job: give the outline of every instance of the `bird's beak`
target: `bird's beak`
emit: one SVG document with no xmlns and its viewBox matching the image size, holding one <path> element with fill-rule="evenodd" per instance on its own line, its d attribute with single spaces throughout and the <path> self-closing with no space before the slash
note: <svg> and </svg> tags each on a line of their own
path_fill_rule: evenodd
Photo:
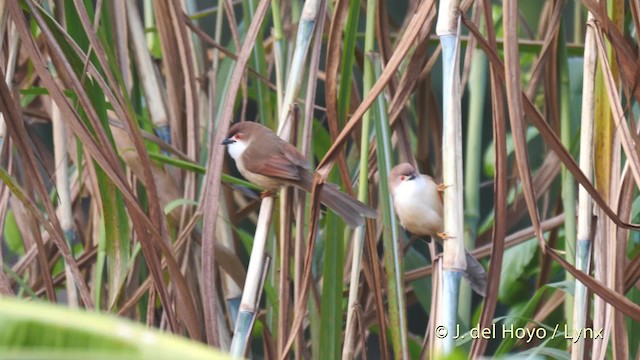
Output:
<svg viewBox="0 0 640 360">
<path fill-rule="evenodd" d="M 407 180 L 413 180 L 418 176 L 414 173 L 410 175 Z"/>
<path fill-rule="evenodd" d="M 232 138 L 227 138 L 222 141 L 221 145 L 228 145 L 234 143 L 235 141 L 237 141 Z"/>
</svg>

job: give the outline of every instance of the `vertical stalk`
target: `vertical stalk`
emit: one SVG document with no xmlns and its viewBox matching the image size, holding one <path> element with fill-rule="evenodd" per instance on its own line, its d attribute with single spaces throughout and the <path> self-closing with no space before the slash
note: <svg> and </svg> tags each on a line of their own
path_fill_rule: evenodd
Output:
<svg viewBox="0 0 640 360">
<path fill-rule="evenodd" d="M 353 358 L 353 352 L 356 330 L 354 314 L 357 309 L 358 293 L 364 238 L 365 225 L 356 229 L 353 235 L 353 241 L 352 262 L 350 280 L 349 296 L 347 310 L 348 311 L 342 355 L 342 359 L 345 360 Z M 360 168 L 359 170 L 360 178 L 358 190 L 358 200 L 364 203 L 367 203 L 369 189 L 367 175 L 369 172 L 368 164 L 369 144 L 369 139 L 372 109 L 370 109 L 363 115 L 362 124 L 362 132 L 360 148 Z M 375 34 L 376 12 L 377 0 L 367 0 L 367 5 L 364 53 L 369 54 L 374 51 L 375 43 Z M 367 95 L 375 82 L 374 67 L 371 59 L 368 56 L 364 63 L 363 84 L 363 96 Z"/>
<path fill-rule="evenodd" d="M 73 224 L 72 206 L 71 201 L 67 149 L 67 140 L 65 124 L 62 120 L 60 110 L 56 104 L 52 102 L 52 121 L 54 137 L 54 150 L 56 183 L 56 187 L 60 203 L 57 210 L 60 221 L 61 227 L 70 250 L 73 251 L 73 241 L 75 238 L 75 232 Z M 78 297 L 74 280 L 69 265 L 65 263 L 66 284 L 69 304 L 72 308 L 78 308 Z"/>
<path fill-rule="evenodd" d="M 289 134 L 292 124 L 288 121 L 288 110 L 299 92 L 302 82 L 305 61 L 307 56 L 309 46 L 315 26 L 320 0 L 306 1 L 303 8 L 298 30 L 295 48 L 292 61 L 288 72 L 289 76 L 285 89 L 285 93 L 281 107 L 282 111 L 279 116 L 278 134 L 282 136 L 284 134 Z"/>
<path fill-rule="evenodd" d="M 465 158 L 464 198 L 465 202 L 464 210 L 465 218 L 465 246 L 470 249 L 474 248 L 480 214 L 480 179 L 482 159 L 482 134 L 485 100 L 485 90 L 487 74 L 487 62 L 486 55 L 481 51 L 474 51 L 469 77 L 469 104 L 468 121 L 467 144 Z M 460 293 L 460 302 L 458 311 L 459 319 L 470 324 L 472 292 L 470 286 L 462 283 Z"/>
<path fill-rule="evenodd" d="M 154 10 L 153 4 L 153 0 L 144 0 L 143 6 L 144 22 L 145 28 L 150 29 L 155 26 L 155 22 L 153 8 Z M 156 35 L 152 32 L 148 32 L 146 35 L 147 46 L 152 47 L 155 41 L 155 37 Z"/>
<path fill-rule="evenodd" d="M 406 311 L 404 292 L 404 282 L 402 278 L 403 270 L 403 254 L 401 246 L 401 239 L 398 229 L 398 225 L 388 185 L 388 175 L 391 169 L 392 159 L 391 133 L 385 97 L 382 93 L 377 98 L 376 103 L 373 108 L 375 112 L 374 120 L 376 133 L 379 183 L 379 197 L 383 220 L 383 231 L 384 261 L 388 282 L 387 290 L 389 309 L 390 330 L 392 335 L 394 355 L 394 359 L 409 359 Z M 376 56 L 375 63 L 376 78 L 380 78 L 382 71 L 381 60 Z"/>
<path fill-rule="evenodd" d="M 579 166 L 588 179 L 592 177 L 593 165 L 593 134 L 596 58 L 596 47 L 594 35 L 593 16 L 589 14 L 585 40 L 581 119 L 580 152 Z M 591 198 L 586 189 L 580 185 L 578 195 L 578 221 L 576 255 L 576 268 L 581 271 L 588 272 L 591 252 L 592 202 Z M 575 286 L 573 312 L 573 329 L 582 329 L 586 326 L 587 306 L 587 289 L 582 282 L 576 281 Z M 572 343 L 572 360 L 580 360 L 584 358 L 585 343 L 584 339 L 580 339 Z"/>
<path fill-rule="evenodd" d="M 273 51 L 274 55 L 275 71 L 277 95 L 277 113 L 279 114 L 283 112 L 281 107 L 283 100 L 283 96 L 282 92 L 283 86 L 284 59 L 283 44 L 283 31 L 281 18 L 280 0 L 272 0 L 272 9 L 273 27 L 272 32 L 274 40 L 274 47 Z"/>
<path fill-rule="evenodd" d="M 170 132 L 168 128 L 169 122 L 160 83 L 154 70 L 154 66 L 145 39 L 144 30 L 135 1 L 129 0 L 127 3 L 127 11 L 129 30 L 132 44 L 131 47 L 134 57 L 144 92 L 147 106 L 152 121 L 156 128 L 158 136 L 168 143 L 171 140 L 167 137 Z M 145 20 L 147 15 L 145 12 Z"/>
<path fill-rule="evenodd" d="M 218 89 L 218 76 L 220 69 L 220 50 L 217 48 L 213 48 L 212 64 L 208 74 L 209 85 L 208 94 L 208 120 L 203 126 L 205 134 L 201 143 L 201 159 L 206 159 L 209 149 L 209 144 L 213 142 L 215 125 L 214 123 L 214 119 L 219 119 L 219 112 L 220 108 L 216 108 L 217 101 L 219 92 L 220 93 L 224 94 L 226 90 L 226 82 L 223 89 Z M 217 8 L 214 39 L 217 43 L 221 43 L 222 35 L 222 26 L 223 24 L 225 7 L 221 4 Z"/>
<path fill-rule="evenodd" d="M 263 277 L 266 241 L 268 234 L 275 201 L 273 197 L 267 197 L 261 202 L 260 214 L 256 228 L 247 275 L 241 302 L 237 317 L 232 342 L 228 353 L 235 357 L 243 357 L 251 331 L 259 301 L 258 291 Z"/>
<path fill-rule="evenodd" d="M 563 145 L 570 150 L 572 147 L 572 140 L 574 133 L 571 126 L 571 114 L 569 72 L 566 46 L 565 25 L 561 23 L 559 32 L 558 51 L 558 65 L 560 80 L 560 113 L 561 139 Z M 576 197 L 575 180 L 572 174 L 563 165 L 561 170 L 562 178 L 562 199 L 565 218 L 565 240 L 566 258 L 569 263 L 574 264 L 575 260 L 576 232 Z M 567 294 L 567 301 L 565 301 L 565 312 L 567 319 L 567 323 L 571 323 L 573 315 L 572 308 L 572 296 Z M 572 280 L 573 276 L 568 273 L 566 275 L 567 280 Z"/>
<path fill-rule="evenodd" d="M 446 335 L 436 343 L 437 352 L 446 355 L 452 353 L 454 346 L 453 331 L 456 327 L 458 300 L 461 275 L 466 268 L 465 250 L 463 238 L 464 230 L 463 225 L 462 160 L 462 152 L 460 88 L 459 61 L 459 27 L 458 2 L 454 0 L 441 0 L 436 28 L 436 33 L 440 38 L 443 60 L 443 148 L 448 151 L 442 151 L 443 161 L 443 181 L 446 187 L 444 193 L 444 230 L 448 238 L 444 242 L 442 285 L 443 292 L 439 302 L 440 310 L 437 315 L 436 325 L 446 327 Z"/>
<path fill-rule="evenodd" d="M 249 266 L 247 273 L 247 277 L 233 336 L 230 352 L 232 356 L 240 357 L 244 354 L 256 313 L 259 300 L 258 282 L 263 276 L 265 256 L 264 252 L 268 235 L 269 225 L 273 211 L 275 199 L 270 196 L 262 200 Z M 306 57 L 316 21 L 319 5 L 319 1 L 305 1 L 302 17 L 299 25 L 296 46 L 290 70 L 283 102 L 281 109 L 289 109 L 299 92 Z M 286 141 L 289 139 L 292 126 L 288 111 L 283 111 L 279 116 L 279 124 L 278 135 Z"/>
</svg>

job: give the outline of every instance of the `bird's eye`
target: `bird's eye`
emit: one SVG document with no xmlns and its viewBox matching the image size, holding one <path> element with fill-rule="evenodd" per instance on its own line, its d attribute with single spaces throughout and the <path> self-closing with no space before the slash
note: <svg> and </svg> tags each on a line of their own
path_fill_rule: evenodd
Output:
<svg viewBox="0 0 640 360">
<path fill-rule="evenodd" d="M 404 181 L 406 177 L 403 175 L 401 175 L 400 178 L 401 181 Z"/>
<path fill-rule="evenodd" d="M 232 137 L 236 140 L 239 140 L 243 138 L 242 134 L 241 133 L 237 133 Z"/>
</svg>

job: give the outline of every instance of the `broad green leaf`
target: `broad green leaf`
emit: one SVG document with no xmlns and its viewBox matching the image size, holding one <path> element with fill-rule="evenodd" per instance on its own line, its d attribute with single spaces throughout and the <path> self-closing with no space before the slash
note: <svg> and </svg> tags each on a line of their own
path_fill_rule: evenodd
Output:
<svg viewBox="0 0 640 360">
<path fill-rule="evenodd" d="M 431 311 L 431 293 L 432 289 L 431 282 L 431 277 L 424 277 L 417 280 L 412 281 L 411 285 L 417 298 L 425 313 L 429 314 Z M 426 257 L 413 247 L 411 247 L 404 256 L 405 270 L 408 271 L 424 267 L 430 264 Z"/>
<path fill-rule="evenodd" d="M 483 158 L 484 168 L 484 172 L 487 177 L 493 177 L 495 172 L 495 156 L 494 143 L 492 140 L 485 150 Z M 514 153 L 515 148 L 514 147 L 513 138 L 510 132 L 507 135 L 506 142 L 507 154 L 508 156 Z M 527 128 L 526 139 L 527 143 L 528 143 L 539 135 L 538 131 L 535 127 L 531 126 Z"/>
<path fill-rule="evenodd" d="M 3 234 L 4 236 L 4 241 L 7 247 L 12 253 L 21 255 L 25 253 L 24 245 L 21 232 L 16 222 L 15 215 L 13 210 L 8 210 L 6 215 Z"/>
<path fill-rule="evenodd" d="M 326 217 L 326 222 L 324 228 L 325 246 L 324 251 L 321 314 L 320 329 L 321 327 L 318 355 L 320 359 L 336 359 L 340 357 L 341 349 L 343 307 L 342 303 L 344 263 L 344 249 L 343 234 L 344 224 L 333 211 L 328 211 Z M 338 179 L 337 172 L 334 170 L 329 180 L 334 182 Z"/>
<path fill-rule="evenodd" d="M 174 359 L 225 359 L 229 357 L 199 343 L 153 329 L 149 329 L 140 324 L 127 320 L 81 310 L 72 310 L 61 306 L 38 302 L 32 302 L 6 297 L 0 299 L 0 354 L 0 358 L 23 359 Z"/>
<path fill-rule="evenodd" d="M 499 293 L 498 297 L 501 302 L 506 303 L 511 303 L 514 296 L 520 295 L 527 291 L 529 287 L 522 278 L 526 268 L 537 253 L 537 243 L 536 239 L 531 239 L 505 250 L 503 258 L 501 273 Z"/>
</svg>

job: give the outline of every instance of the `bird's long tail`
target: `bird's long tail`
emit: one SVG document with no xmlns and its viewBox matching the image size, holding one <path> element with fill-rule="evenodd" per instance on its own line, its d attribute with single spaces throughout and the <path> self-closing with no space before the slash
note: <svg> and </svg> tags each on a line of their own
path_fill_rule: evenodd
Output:
<svg viewBox="0 0 640 360">
<path fill-rule="evenodd" d="M 364 224 L 364 218 L 376 218 L 377 214 L 375 210 L 347 194 L 342 192 L 335 184 L 325 183 L 320 194 L 320 201 L 332 210 L 343 219 L 350 227 L 355 228 Z M 311 191 L 312 181 L 310 173 L 304 175 L 302 183 L 306 191 Z"/>
<path fill-rule="evenodd" d="M 484 297 L 486 296 L 487 280 L 487 274 L 484 268 L 476 258 L 467 251 L 465 250 L 467 266 L 467 270 L 463 273 L 463 277 L 468 281 L 471 287 L 475 292 Z"/>
</svg>

